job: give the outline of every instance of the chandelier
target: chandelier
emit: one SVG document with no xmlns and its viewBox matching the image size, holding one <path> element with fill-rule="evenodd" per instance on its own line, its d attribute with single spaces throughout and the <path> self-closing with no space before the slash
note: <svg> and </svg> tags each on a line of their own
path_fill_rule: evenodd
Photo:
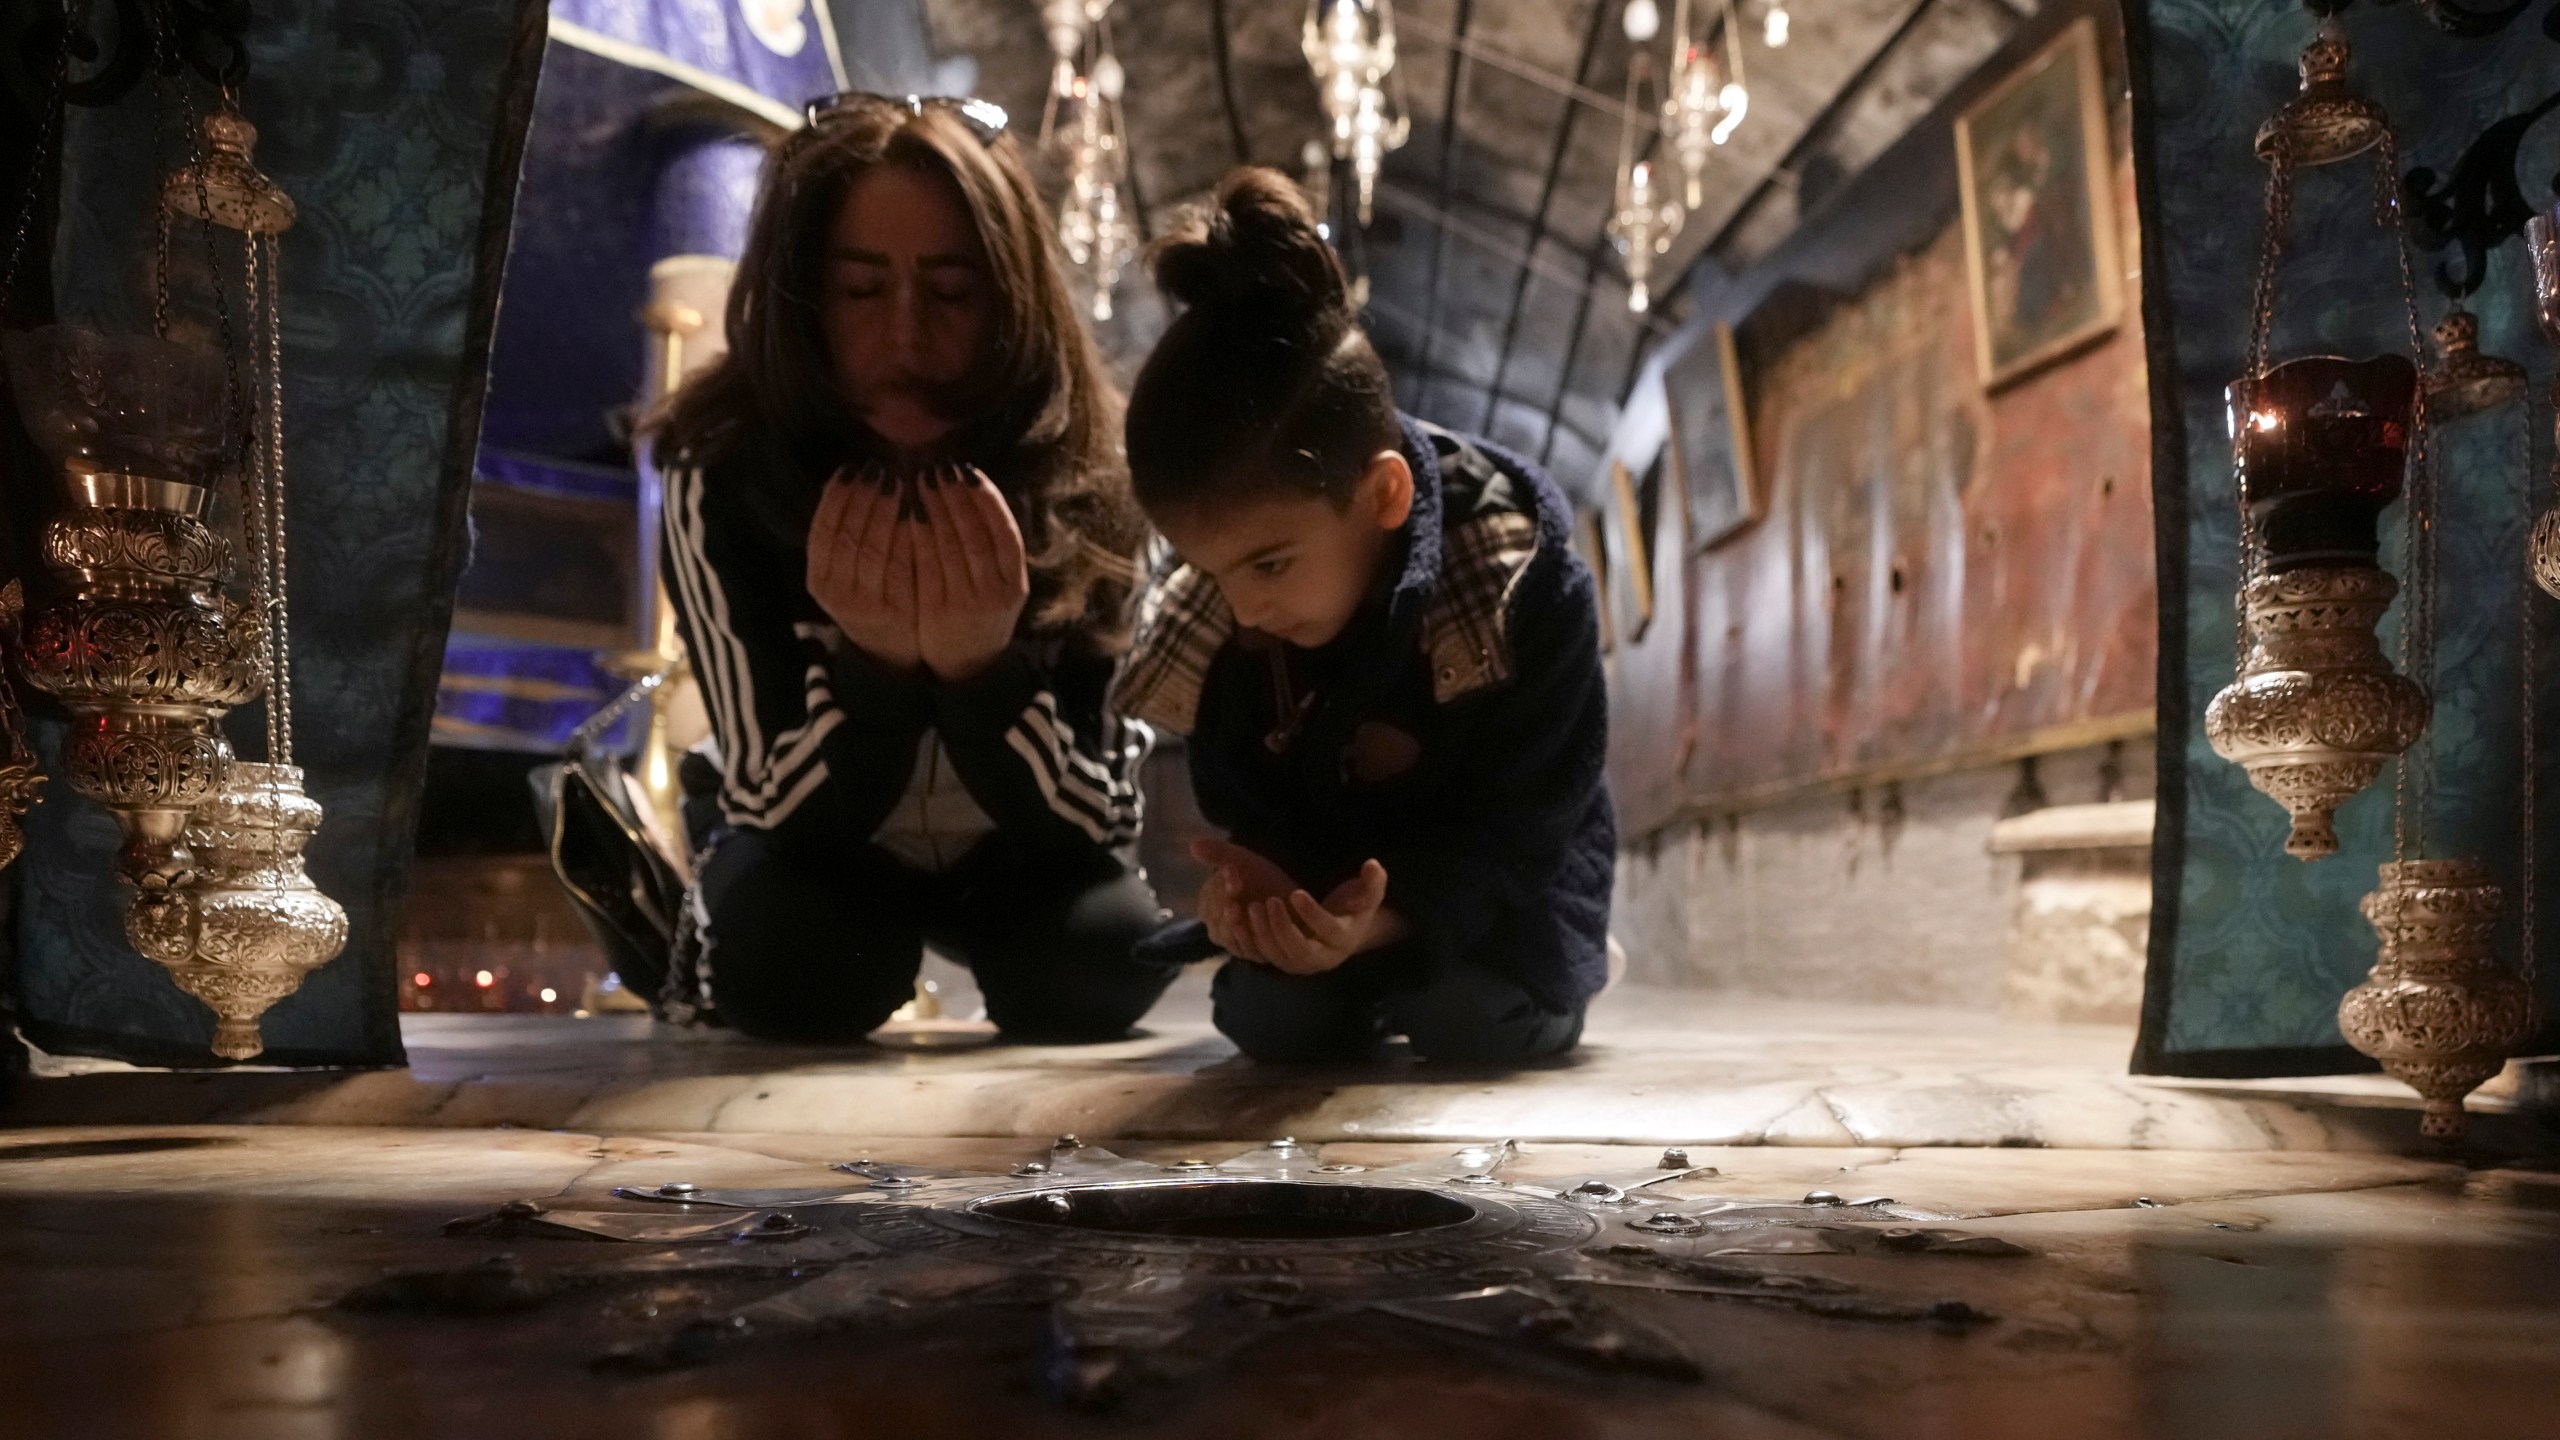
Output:
<svg viewBox="0 0 2560 1440">
<path fill-rule="evenodd" d="M 1628 71 L 1616 170 L 1618 190 L 1606 231 L 1625 260 L 1629 285 L 1628 308 L 1639 315 L 1650 309 L 1650 276 L 1653 259 L 1666 251 L 1683 224 L 1686 212 L 1679 200 L 1666 196 L 1657 198 L 1653 165 L 1638 155 L 1636 133 L 1639 128 L 1652 129 L 1646 118 L 1657 108 L 1644 102 L 1644 89 L 1652 80 L 1652 60 L 1643 47 L 1659 32 L 1659 14 L 1654 0 L 1629 0 L 1621 23 L 1635 48 Z M 1685 24 L 1687 0 L 1681 0 L 1681 13 Z"/>
<path fill-rule="evenodd" d="M 1385 153 L 1405 144 L 1411 125 L 1399 92 L 1391 94 L 1387 87 L 1395 68 L 1396 46 L 1392 0 L 1310 0 L 1302 33 L 1302 48 L 1317 82 L 1331 126 L 1333 155 L 1351 161 L 1356 182 L 1358 221 L 1365 226 L 1371 220 L 1375 187 Z"/>
<path fill-rule="evenodd" d="M 1044 145 L 1052 140 L 1060 110 L 1075 103 L 1076 81 L 1085 73 L 1088 45 L 1113 0 L 1043 0 L 1040 13 L 1053 56 L 1052 74 L 1044 108 L 1039 140 Z"/>
<path fill-rule="evenodd" d="M 1726 2 L 1726 60 L 1720 60 L 1708 43 L 1708 36 L 1694 25 L 1690 0 L 1677 0 L 1670 81 L 1662 109 L 1663 129 L 1684 172 L 1686 205 L 1694 210 L 1703 203 L 1705 169 L 1713 147 L 1727 143 L 1747 114 L 1749 99 L 1743 71 L 1743 48 L 1732 0 Z M 1649 0 L 1638 0 L 1645 11 L 1647 38 L 1659 20 Z M 1783 7 L 1772 10 L 1771 31 L 1784 38 Z M 1631 39 L 1637 5 L 1629 6 Z"/>
<path fill-rule="evenodd" d="M 1106 18 L 1111 0 L 1054 0 L 1044 11 L 1058 63 L 1043 123 L 1044 140 L 1057 133 L 1060 110 L 1071 116 L 1064 130 L 1067 179 L 1058 218 L 1059 239 L 1068 259 L 1084 274 L 1092 292 L 1091 314 L 1097 321 L 1113 318 L 1115 292 L 1139 238 L 1122 199 L 1127 180 L 1128 149 L 1121 101 L 1126 82 L 1125 71 L 1113 52 Z M 1072 57 L 1062 45 L 1072 41 Z"/>
</svg>

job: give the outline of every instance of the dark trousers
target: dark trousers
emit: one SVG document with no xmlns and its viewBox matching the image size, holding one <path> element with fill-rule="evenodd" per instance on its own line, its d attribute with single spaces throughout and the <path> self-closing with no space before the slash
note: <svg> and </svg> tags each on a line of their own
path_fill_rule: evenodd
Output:
<svg viewBox="0 0 2560 1440">
<path fill-rule="evenodd" d="M 1578 1044 L 1584 1021 L 1583 1006 L 1564 1013 L 1545 1008 L 1515 982 L 1484 967 L 1461 962 L 1450 965 L 1417 989 L 1397 982 L 1412 972 L 1387 952 L 1357 957 L 1325 975 L 1295 976 L 1265 965 L 1231 959 L 1221 967 L 1212 985 L 1215 1026 L 1253 1060 L 1277 1062 L 1312 1062 L 1360 1058 L 1388 1034 L 1402 1033 L 1420 1058 L 1445 1061 L 1515 1064 L 1560 1054 Z"/>
<path fill-rule="evenodd" d="M 1026 846 L 1000 831 L 983 838 L 957 866 L 938 874 L 915 871 L 874 847 L 820 863 L 779 851 L 763 833 L 740 829 L 721 838 L 701 870 L 711 1000 L 727 1023 L 757 1038 L 826 1043 L 858 1041 L 911 998 L 925 943 L 971 969 L 992 1019 L 1008 1039 L 1036 1043 L 1076 1043 L 1119 1039 L 1151 1007 L 1178 970 L 1132 959 L 1132 945 L 1158 925 L 1162 914 L 1145 880 L 1101 852 L 1065 853 Z"/>
</svg>

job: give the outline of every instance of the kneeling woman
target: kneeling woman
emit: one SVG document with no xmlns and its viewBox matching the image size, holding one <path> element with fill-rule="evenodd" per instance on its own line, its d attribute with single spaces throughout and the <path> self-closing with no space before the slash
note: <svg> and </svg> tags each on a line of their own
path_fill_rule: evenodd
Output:
<svg viewBox="0 0 2560 1440">
<path fill-rule="evenodd" d="M 1291 182 L 1272 171 L 1233 174 L 1207 213 L 1157 251 L 1158 284 L 1186 307 L 1145 365 L 1129 401 L 1128 455 L 1138 501 L 1185 562 L 1150 592 L 1116 698 L 1130 717 L 1190 734 L 1189 759 L 1203 814 L 1232 836 L 1197 848 L 1215 868 L 1200 897 L 1200 923 L 1149 943 L 1168 959 L 1214 949 L 1232 957 L 1215 980 L 1215 1022 L 1250 1056 L 1281 1061 L 1348 1057 L 1397 1031 L 1425 1058 L 1519 1062 L 1575 1045 L 1587 1000 L 1604 985 L 1616 830 L 1603 779 L 1607 721 L 1592 577 L 1569 546 L 1569 510 L 1553 483 L 1530 462 L 1488 444 L 1399 417 L 1382 363 L 1350 310 L 1342 271 Z"/>
<path fill-rule="evenodd" d="M 1053 259 L 1050 227 L 1014 144 L 987 107 L 862 96 L 820 107 L 771 161 L 727 315 L 728 355 L 679 391 L 653 438 L 666 479 L 664 552 L 670 593 L 719 746 L 721 831 L 700 869 L 695 898 L 701 943 L 671 977 L 625 977 L 678 1012 L 706 1006 L 748 1034 L 811 1041 L 857 1041 L 909 997 L 925 942 L 971 966 L 993 1020 L 1014 1039 L 1065 1041 L 1119 1037 L 1154 1002 L 1173 972 L 1130 957 L 1161 912 L 1132 862 L 1145 736 L 1104 711 L 1142 532 L 1113 443 L 1118 403 Z"/>
</svg>

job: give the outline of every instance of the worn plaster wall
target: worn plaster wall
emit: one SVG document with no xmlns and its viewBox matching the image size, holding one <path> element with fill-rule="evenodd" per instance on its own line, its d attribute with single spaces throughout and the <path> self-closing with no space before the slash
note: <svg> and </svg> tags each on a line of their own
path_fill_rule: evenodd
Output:
<svg viewBox="0 0 2560 1440">
<path fill-rule="evenodd" d="M 2037 806 L 2152 796 L 2150 745 L 2138 740 L 1935 777 L 1798 797 L 1749 811 L 1730 812 L 1656 831 L 1621 857 L 1615 925 L 1634 981 L 1797 999 L 1902 1003 L 2000 1011 L 2011 987 L 2006 941 L 2020 902 L 2021 857 L 1990 852 L 1991 827 L 2002 817 Z"/>
<path fill-rule="evenodd" d="M 1856 200 L 1745 274 L 1692 276 L 1700 326 L 1720 318 L 1740 331 L 1763 519 L 1731 540 L 1694 554 L 1675 503 L 1658 506 L 1654 622 L 1614 656 L 1612 774 L 1634 843 L 1622 860 L 1617 925 L 1637 979 L 1787 997 L 2121 1016 L 2127 948 L 2072 973 L 2010 974 L 2025 860 L 1988 849 L 1996 822 L 2033 806 L 2149 797 L 2155 610 L 2149 525 L 2148 409 L 2140 323 L 2131 302 L 2111 335 L 2013 384 L 1987 393 L 1972 365 L 1973 316 L 1953 174 L 1953 118 L 1963 94 L 1857 187 Z M 2128 123 L 2113 18 L 2100 17 L 2122 278 L 2129 297 L 2141 289 Z M 1660 417 L 1633 400 L 1612 449 L 1633 467 L 1658 445 Z M 1997 82 L 2084 7 L 2062 8 L 1965 90 Z"/>
<path fill-rule="evenodd" d="M 1652 612 L 1618 616 L 1611 769 L 1631 836 L 1708 811 L 1762 806 L 1813 786 L 1829 789 L 2138 733 L 2149 726 L 2157 607 L 2149 533 L 2148 408 L 2141 323 L 2131 307 L 2080 349 L 1993 389 L 1978 376 L 1955 160 L 1955 118 L 2086 16 L 2098 35 L 2120 285 L 2129 298 L 2141 292 L 2127 116 L 2111 11 L 2057 4 L 1777 251 L 1738 273 L 1703 265 L 1687 279 L 1693 317 L 1639 375 L 1609 452 L 1633 474 L 1647 474 L 1669 435 L 1667 387 L 1713 382 L 1721 368 L 1681 364 L 1721 323 L 1734 329 L 1748 440 L 1711 428 L 1681 444 L 1729 458 L 1745 443 L 1760 517 L 1728 537 L 1686 533 L 1683 503 L 1648 503 Z M 1611 507 L 1599 528 L 1613 538 L 1628 528 Z M 1661 485 L 1688 483 L 1680 466 L 1663 466 Z"/>
</svg>

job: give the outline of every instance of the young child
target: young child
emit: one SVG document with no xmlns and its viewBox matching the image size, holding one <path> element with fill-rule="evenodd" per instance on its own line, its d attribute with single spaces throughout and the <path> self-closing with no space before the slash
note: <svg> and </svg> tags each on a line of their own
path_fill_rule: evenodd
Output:
<svg viewBox="0 0 2560 1440">
<path fill-rule="evenodd" d="M 1616 828 L 1603 777 L 1607 719 L 1593 580 L 1570 546 L 1570 508 L 1547 476 L 1525 458 L 1400 416 L 1382 362 L 1354 317 L 1342 269 L 1293 184 L 1274 170 L 1230 174 L 1210 208 L 1157 248 L 1157 284 L 1185 307 L 1145 364 L 1127 406 L 1128 457 L 1137 499 L 1182 562 L 1150 590 L 1115 692 L 1122 714 L 1189 737 L 1189 763 L 1203 814 L 1232 838 L 1194 847 L 1214 872 L 1199 894 L 1199 917 L 1147 942 L 1158 959 L 1228 954 L 1214 987 L 1216 1025 L 1257 1060 L 1308 1061 L 1356 1056 L 1396 1032 L 1423 1058 L 1514 1063 L 1557 1054 L 1578 1043 L 1586 1002 L 1604 985 Z"/>
</svg>

